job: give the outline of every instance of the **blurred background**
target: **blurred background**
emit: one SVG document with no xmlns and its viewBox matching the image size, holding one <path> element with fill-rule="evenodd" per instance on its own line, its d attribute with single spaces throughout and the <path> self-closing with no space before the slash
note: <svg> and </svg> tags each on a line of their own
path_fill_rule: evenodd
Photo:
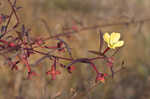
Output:
<svg viewBox="0 0 150 99">
<path fill-rule="evenodd" d="M 62 72 L 60 76 L 57 76 L 57 80 L 51 81 L 50 76 L 46 76 L 45 73 L 49 68 L 51 64 L 48 60 L 44 61 L 37 66 L 32 68 L 35 70 L 41 75 L 30 80 L 26 80 L 26 70 L 24 66 L 20 66 L 20 70 L 15 72 L 10 70 L 9 66 L 5 65 L 2 59 L 1 63 L 0 72 L 0 99 L 150 99 L 150 63 L 149 59 L 150 51 L 150 22 L 146 21 L 141 23 L 138 23 L 135 21 L 150 18 L 150 0 L 17 0 L 17 5 L 23 7 L 23 8 L 18 11 L 18 13 L 22 23 L 28 28 L 32 28 L 31 35 L 36 36 L 49 36 L 49 35 L 44 25 L 40 19 L 44 19 L 47 23 L 51 31 L 54 35 L 61 32 L 63 28 L 71 27 L 75 25 L 80 28 L 87 26 L 93 26 L 99 24 L 107 24 L 112 23 L 133 21 L 133 24 L 123 25 L 119 25 L 100 27 L 101 28 L 82 31 L 82 33 L 73 34 L 71 38 L 67 39 L 62 37 L 69 45 L 72 49 L 73 55 L 76 58 L 89 57 L 96 56 L 88 52 L 88 50 L 93 50 L 98 51 L 99 45 L 99 34 L 96 32 L 100 29 L 104 32 L 120 32 L 123 40 L 125 41 L 125 45 L 118 53 L 115 58 L 115 69 L 119 68 L 123 59 L 127 69 L 116 74 L 114 78 L 110 78 L 106 80 L 105 84 L 100 84 L 88 92 L 87 89 L 90 88 L 95 79 L 96 75 L 91 68 L 91 67 L 84 64 L 76 64 L 77 68 L 72 74 L 68 74 L 64 69 L 58 68 Z M 10 13 L 10 9 L 9 5 L 6 0 L 0 0 L 0 13 Z M 95 61 L 96 64 L 100 71 L 110 73 L 108 69 L 102 61 Z M 32 63 L 41 56 L 36 57 L 31 57 L 30 62 Z M 56 41 L 50 41 L 48 45 L 54 45 Z M 67 62 L 65 61 L 62 63 L 67 64 Z M 63 54 L 64 57 L 68 55 Z"/>
</svg>

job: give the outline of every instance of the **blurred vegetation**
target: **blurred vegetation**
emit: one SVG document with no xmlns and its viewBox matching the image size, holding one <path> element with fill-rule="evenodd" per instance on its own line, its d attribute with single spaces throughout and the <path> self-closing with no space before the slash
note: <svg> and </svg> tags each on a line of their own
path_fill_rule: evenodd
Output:
<svg viewBox="0 0 150 99">
<path fill-rule="evenodd" d="M 75 11 L 86 12 L 87 13 L 91 11 L 94 6 L 91 4 L 91 0 L 89 3 L 89 0 L 84 0 L 84 2 L 83 2 L 76 0 L 48 0 L 50 1 L 46 1 L 44 4 L 45 7 L 48 7 L 46 9 L 48 10 L 50 8 L 57 10 L 58 10 L 58 9 L 63 11 L 68 10 Z"/>
<path fill-rule="evenodd" d="M 122 33 L 123 40 L 125 40 L 125 44 L 124 48 L 120 51 L 116 57 L 116 61 L 115 68 L 117 69 L 121 63 L 124 59 L 127 70 L 121 72 L 115 75 L 114 79 L 108 79 L 105 84 L 101 84 L 96 87 L 89 93 L 85 92 L 91 85 L 91 81 L 95 80 L 95 75 L 89 66 L 87 66 L 84 64 L 77 64 L 77 70 L 70 75 L 62 69 L 62 75 L 57 78 L 57 80 L 53 81 L 45 75 L 45 71 L 49 67 L 50 63 L 46 60 L 35 68 L 41 76 L 39 77 L 33 78 L 33 80 L 25 80 L 26 73 L 22 73 L 25 71 L 23 66 L 20 66 L 20 70 L 17 72 L 12 72 L 7 65 L 6 67 L 1 61 L 0 72 L 0 99 L 72 99 L 71 97 L 76 94 L 77 95 L 74 99 L 150 99 L 150 63 L 149 59 L 150 51 L 150 22 L 145 22 L 141 24 L 131 24 L 127 26 L 122 25 L 118 26 L 107 27 L 99 28 L 104 32 L 118 32 Z M 79 24 L 77 25 L 81 26 L 92 26 L 98 24 L 102 24 L 118 22 L 122 22 L 147 18 L 150 18 L 149 10 L 150 10 L 150 0 L 85 0 L 23 0 L 18 0 L 17 5 L 24 7 L 18 12 L 22 22 L 25 23 L 28 28 L 32 28 L 31 34 L 37 36 L 49 36 L 45 28 L 40 20 L 41 17 L 46 20 L 52 32 L 58 33 L 62 30 L 62 26 L 70 26 L 74 25 L 74 21 L 83 25 Z M 88 53 L 88 50 L 98 50 L 99 39 L 98 37 L 97 30 L 92 30 L 84 31 L 84 33 L 74 34 L 70 41 L 66 39 L 72 49 L 74 57 L 90 57 L 93 55 Z M 11 11 L 8 8 L 7 0 L 0 0 L 0 13 L 4 12 L 8 13 Z M 102 62 L 96 62 L 97 66 L 104 71 L 109 71 L 104 67 Z M 40 56 L 36 56 L 31 59 L 31 63 L 32 62 Z M 56 43 L 52 41 L 48 44 L 53 45 Z M 84 95 L 79 95 L 84 93 Z"/>
</svg>

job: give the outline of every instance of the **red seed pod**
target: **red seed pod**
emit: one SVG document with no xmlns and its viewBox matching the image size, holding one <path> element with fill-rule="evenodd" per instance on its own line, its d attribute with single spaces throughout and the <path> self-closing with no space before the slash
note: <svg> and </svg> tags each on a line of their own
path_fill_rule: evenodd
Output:
<svg viewBox="0 0 150 99">
<path fill-rule="evenodd" d="M 73 66 L 70 66 L 67 68 L 69 73 L 73 73 L 71 72 L 75 70 L 75 66 L 71 65 Z"/>
<path fill-rule="evenodd" d="M 99 73 L 98 75 L 97 73 L 96 82 L 101 81 L 103 83 L 105 83 L 105 77 L 109 75 L 105 73 Z"/>
<path fill-rule="evenodd" d="M 16 47 L 16 44 L 15 44 L 11 42 L 10 44 L 9 42 L 9 46 L 12 47 Z"/>
<path fill-rule="evenodd" d="M 51 70 L 47 71 L 46 73 L 47 75 L 51 75 L 53 81 L 54 80 L 56 79 L 56 75 L 62 74 L 61 73 L 61 72 L 57 70 L 56 69 L 54 66 L 55 65 L 52 65 Z"/>
</svg>

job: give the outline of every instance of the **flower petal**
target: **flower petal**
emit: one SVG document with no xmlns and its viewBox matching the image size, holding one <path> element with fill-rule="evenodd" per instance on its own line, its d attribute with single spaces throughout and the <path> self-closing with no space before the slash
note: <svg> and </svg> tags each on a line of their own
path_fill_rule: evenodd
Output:
<svg viewBox="0 0 150 99">
<path fill-rule="evenodd" d="M 103 36 L 104 41 L 108 43 L 109 45 L 110 37 L 109 33 L 106 32 Z"/>
<path fill-rule="evenodd" d="M 113 48 L 120 47 L 124 45 L 124 41 L 119 41 L 115 44 L 114 44 Z"/>
<path fill-rule="evenodd" d="M 111 32 L 110 39 L 110 44 L 113 45 L 113 44 L 118 42 L 120 38 L 120 33 L 117 33 L 113 32 L 112 34 Z"/>
</svg>

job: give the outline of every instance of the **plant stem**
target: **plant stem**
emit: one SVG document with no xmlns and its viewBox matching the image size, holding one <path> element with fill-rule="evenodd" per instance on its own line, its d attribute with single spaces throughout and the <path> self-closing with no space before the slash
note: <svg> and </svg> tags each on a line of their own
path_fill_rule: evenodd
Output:
<svg viewBox="0 0 150 99">
<path fill-rule="evenodd" d="M 108 47 L 104 50 L 103 55 L 111 48 Z"/>
</svg>

